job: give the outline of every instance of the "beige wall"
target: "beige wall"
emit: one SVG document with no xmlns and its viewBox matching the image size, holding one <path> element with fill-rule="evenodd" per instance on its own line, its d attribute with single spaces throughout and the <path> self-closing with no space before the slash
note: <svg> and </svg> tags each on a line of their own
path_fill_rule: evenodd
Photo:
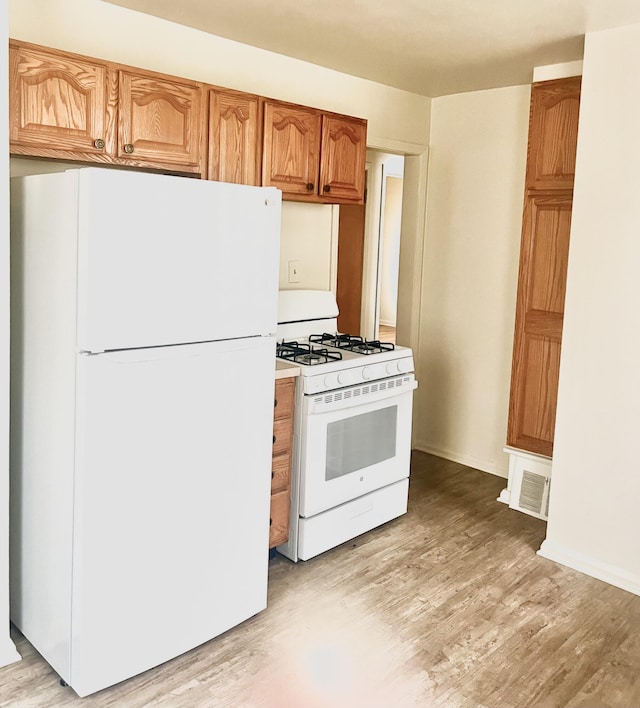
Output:
<svg viewBox="0 0 640 708">
<path fill-rule="evenodd" d="M 297 289 L 301 288 L 331 290 L 335 291 L 336 284 L 335 280 L 336 272 L 334 266 L 334 252 L 337 248 L 337 232 L 338 206 L 308 204 L 293 202 L 283 202 L 282 214 L 280 269 L 279 283 L 280 289 Z M 289 261 L 295 261 L 300 282 L 289 282 Z"/>
<path fill-rule="evenodd" d="M 578 144 L 567 283 L 548 530 L 541 552 L 546 556 L 640 594 L 640 466 L 637 447 L 640 432 L 640 329 L 639 324 L 640 284 L 639 272 L 640 256 L 640 90 L 630 78 L 640 76 L 640 25 L 586 35 Z"/>
<path fill-rule="evenodd" d="M 502 450 L 505 443 L 527 142 L 530 86 L 520 86 L 443 97 L 433 100 L 431 131 L 426 240 L 424 248 L 420 334 L 420 359 L 417 370 L 419 385 L 416 396 L 414 434 L 416 447 L 505 477 L 508 473 L 508 461 Z"/>
</svg>

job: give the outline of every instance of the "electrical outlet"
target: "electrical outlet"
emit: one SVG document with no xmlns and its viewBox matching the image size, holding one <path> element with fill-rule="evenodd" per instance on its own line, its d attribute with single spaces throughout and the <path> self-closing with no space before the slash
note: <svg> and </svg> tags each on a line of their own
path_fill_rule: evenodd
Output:
<svg viewBox="0 0 640 708">
<path fill-rule="evenodd" d="M 288 283 L 297 283 L 301 282 L 300 273 L 299 260 L 288 260 Z"/>
</svg>

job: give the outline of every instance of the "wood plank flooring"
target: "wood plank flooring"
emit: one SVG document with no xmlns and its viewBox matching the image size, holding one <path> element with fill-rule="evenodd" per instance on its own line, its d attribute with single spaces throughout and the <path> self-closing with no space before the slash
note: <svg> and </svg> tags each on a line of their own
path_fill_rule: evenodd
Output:
<svg viewBox="0 0 640 708">
<path fill-rule="evenodd" d="M 394 327 L 383 325 L 379 325 L 379 340 L 383 342 L 394 343 L 395 345 L 396 335 L 396 328 Z"/>
<path fill-rule="evenodd" d="M 56 675 L 17 631 L 13 634 L 24 660 L 0 670 L 0 706 L 43 708 L 66 706 L 288 708 L 512 708 L 516 707 L 637 708 L 640 702 L 640 598 L 535 555 L 545 535 L 545 524 L 494 501 L 505 480 L 421 453 L 413 453 L 409 514 L 305 563 L 294 564 L 279 556 L 270 561 L 269 608 L 239 627 L 162 666 L 82 700 L 69 688 L 60 687 Z"/>
</svg>

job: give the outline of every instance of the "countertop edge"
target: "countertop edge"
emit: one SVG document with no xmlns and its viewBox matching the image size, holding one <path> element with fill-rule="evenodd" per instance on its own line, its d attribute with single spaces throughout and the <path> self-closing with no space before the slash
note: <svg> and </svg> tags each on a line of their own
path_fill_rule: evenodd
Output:
<svg viewBox="0 0 640 708">
<path fill-rule="evenodd" d="M 290 363 L 284 361 L 276 360 L 275 375 L 276 380 L 285 378 L 296 377 L 300 375 L 300 367 Z"/>
</svg>

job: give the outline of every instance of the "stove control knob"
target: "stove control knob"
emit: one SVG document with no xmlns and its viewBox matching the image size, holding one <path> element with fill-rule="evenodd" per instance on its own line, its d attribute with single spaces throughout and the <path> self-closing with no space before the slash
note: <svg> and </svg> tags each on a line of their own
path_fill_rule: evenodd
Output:
<svg viewBox="0 0 640 708">
<path fill-rule="evenodd" d="M 339 377 L 334 374 L 327 374 L 324 378 L 324 383 L 327 389 L 333 388 L 337 385 L 339 381 Z"/>
<path fill-rule="evenodd" d="M 386 364 L 386 372 L 390 375 L 392 375 L 398 373 L 399 371 L 398 363 L 395 361 L 393 361 Z"/>
<path fill-rule="evenodd" d="M 362 368 L 361 373 L 362 379 L 366 381 L 370 379 L 371 377 L 370 367 L 366 366 Z"/>
<path fill-rule="evenodd" d="M 342 385 L 347 385 L 349 382 L 349 377 L 350 379 L 348 372 L 344 371 L 337 374 L 337 382 Z"/>
<path fill-rule="evenodd" d="M 411 357 L 408 357 L 398 360 L 397 365 L 399 373 L 405 373 L 413 371 L 413 361 Z"/>
</svg>

